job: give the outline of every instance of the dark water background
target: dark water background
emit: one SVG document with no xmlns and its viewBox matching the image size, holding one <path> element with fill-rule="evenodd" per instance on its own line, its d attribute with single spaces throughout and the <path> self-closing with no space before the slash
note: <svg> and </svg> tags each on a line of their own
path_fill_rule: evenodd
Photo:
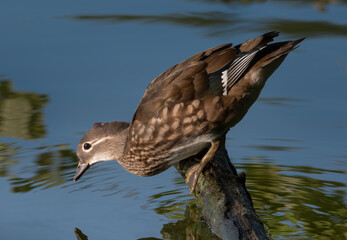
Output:
<svg viewBox="0 0 347 240">
<path fill-rule="evenodd" d="M 76 239 L 75 228 L 80 237 L 86 235 L 90 240 L 103 239 L 217 239 L 201 219 L 199 209 L 180 175 L 172 168 L 155 177 L 145 178 L 132 175 L 113 162 L 96 165 L 77 183 L 71 182 L 76 164 L 75 147 L 82 135 L 94 122 L 118 120 L 129 121 L 149 82 L 168 67 L 200 51 L 227 42 L 239 43 L 268 31 L 276 30 L 281 32 L 279 40 L 307 37 L 300 47 L 291 54 L 269 80 L 260 98 L 242 122 L 228 133 L 227 148 L 232 161 L 239 170 L 247 173 L 247 186 L 252 196 L 257 213 L 265 223 L 274 239 L 347 239 L 346 177 L 347 157 L 347 0 L 232 1 L 190 0 L 70 1 L 16 1 L 2 0 L 0 6 L 0 239 Z"/>
</svg>

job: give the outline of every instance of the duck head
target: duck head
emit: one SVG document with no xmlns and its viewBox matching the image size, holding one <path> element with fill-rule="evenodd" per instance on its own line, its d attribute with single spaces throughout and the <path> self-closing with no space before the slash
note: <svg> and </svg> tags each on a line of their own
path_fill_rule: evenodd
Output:
<svg viewBox="0 0 347 240">
<path fill-rule="evenodd" d="M 77 150 L 77 155 L 79 159 L 78 165 L 73 180 L 76 181 L 95 163 L 103 161 L 116 160 L 122 157 L 128 133 L 129 123 L 123 122 L 110 122 L 106 123 L 95 123 L 91 129 L 83 136 L 78 145 Z"/>
</svg>

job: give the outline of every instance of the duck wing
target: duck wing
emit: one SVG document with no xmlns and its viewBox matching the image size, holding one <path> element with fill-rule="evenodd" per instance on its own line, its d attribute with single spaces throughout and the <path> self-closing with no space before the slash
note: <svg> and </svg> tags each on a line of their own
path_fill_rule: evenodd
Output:
<svg viewBox="0 0 347 240">
<path fill-rule="evenodd" d="M 250 66 L 257 52 L 278 36 L 278 32 L 270 32 L 263 35 L 233 47 L 231 43 L 218 46 L 199 53 L 184 61 L 171 67 L 154 79 L 147 88 L 144 95 L 137 108 L 132 120 L 132 124 L 136 120 L 144 123 L 157 116 L 159 111 L 165 107 L 173 106 L 179 103 L 185 103 L 211 96 L 219 96 L 226 95 L 232 87 L 242 76 Z"/>
</svg>

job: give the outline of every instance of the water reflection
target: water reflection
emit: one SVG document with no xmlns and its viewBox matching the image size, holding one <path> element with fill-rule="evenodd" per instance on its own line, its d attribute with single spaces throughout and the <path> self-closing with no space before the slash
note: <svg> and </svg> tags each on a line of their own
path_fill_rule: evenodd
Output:
<svg viewBox="0 0 347 240">
<path fill-rule="evenodd" d="M 337 3 L 342 4 L 346 4 L 346 0 L 276 0 L 272 0 L 272 2 L 276 2 L 282 4 L 286 4 L 286 6 L 303 7 L 307 5 L 315 7 L 317 10 L 322 11 L 326 11 L 328 6 L 331 4 Z M 219 3 L 223 3 L 228 5 L 238 3 L 246 5 L 253 4 L 257 4 L 267 2 L 266 0 L 191 0 L 189 1 L 196 2 L 207 2 L 213 4 Z"/>
<path fill-rule="evenodd" d="M 35 139 L 44 137 L 46 132 L 43 122 L 43 117 L 42 110 L 44 106 L 48 101 L 48 97 L 45 95 L 40 95 L 35 93 L 23 92 L 15 92 L 12 88 L 12 81 L 5 79 L 0 82 L 0 136 L 7 137 L 11 137 L 25 139 Z"/>
<path fill-rule="evenodd" d="M 345 206 L 346 198 L 346 186 L 344 182 L 327 180 L 326 177 L 340 179 L 346 174 L 342 171 L 335 171 L 317 168 L 300 166 L 288 166 L 266 163 L 260 158 L 254 164 L 254 159 L 244 159 L 244 163 L 236 165 L 239 171 L 244 170 L 247 174 L 247 187 L 251 194 L 257 212 L 269 229 L 274 238 L 299 238 L 306 236 L 313 238 L 318 238 L 322 236 L 334 236 L 336 240 L 345 236 L 347 213 Z M 157 189 L 155 193 L 147 198 L 147 203 L 141 207 L 148 209 L 152 209 L 157 213 L 175 221 L 163 225 L 161 232 L 163 239 L 219 239 L 211 233 L 208 227 L 200 218 L 200 210 L 196 205 L 195 199 L 188 195 L 182 178 L 177 177 L 172 180 L 174 184 L 173 190 Z M 58 186 L 71 181 L 71 176 L 75 167 L 75 153 L 61 145 L 37 155 L 35 163 L 30 169 L 34 176 L 26 177 L 19 175 L 13 175 L 6 167 L 17 162 L 12 157 L 18 153 L 18 149 L 10 144 L 1 144 L 2 158 L 8 160 L 0 162 L 1 176 L 11 178 L 10 183 L 14 192 L 27 192 L 37 188 L 43 189 Z M 94 178 L 90 183 L 82 187 L 107 192 L 111 194 L 119 194 L 121 189 L 118 185 L 111 187 L 111 181 L 100 180 L 99 184 Z M 96 176 L 88 176 L 92 178 Z"/>
<path fill-rule="evenodd" d="M 206 223 L 201 220 L 201 209 L 194 204 L 190 204 L 192 205 L 187 206 L 184 214 L 184 218 L 175 222 L 171 223 L 164 224 L 161 233 L 163 239 L 167 239 L 171 240 L 178 239 L 220 239 L 212 233 L 210 229 Z"/>
<path fill-rule="evenodd" d="M 26 148 L 15 140 L 0 140 L 0 177 L 7 179 L 13 193 L 26 193 L 51 188 L 63 187 L 67 192 L 78 191 L 96 192 L 103 196 L 110 196 L 132 198 L 143 198 L 145 203 L 142 208 L 151 210 L 168 220 L 160 230 L 163 239 L 217 239 L 200 217 L 200 210 L 196 205 L 196 201 L 188 193 L 183 179 L 178 177 L 166 180 L 173 183 L 172 188 L 156 188 L 148 195 L 143 194 L 136 186 L 127 186 L 130 184 L 122 184 L 123 178 L 116 173 L 117 169 L 98 166 L 81 180 L 79 184 L 73 185 L 71 181 L 76 165 L 75 151 L 66 145 L 60 145 Z M 329 170 L 305 166 L 292 166 L 276 165 L 272 160 L 256 157 L 243 159 L 236 167 L 247 173 L 247 187 L 251 194 L 258 214 L 270 230 L 273 237 L 277 239 L 346 239 L 347 220 L 345 172 Z M 255 19 L 250 16 L 238 15 L 234 8 L 225 7 L 222 11 L 176 13 L 152 15 L 139 14 L 81 15 L 72 16 L 73 21 L 95 21 L 104 23 L 117 24 L 132 22 L 144 24 L 158 24 L 182 26 L 192 29 L 203 29 L 207 36 L 218 37 L 242 32 L 278 30 L 289 35 L 315 37 L 347 36 L 347 26 L 338 21 L 334 22 L 317 20 L 288 19 L 283 18 L 271 19 L 265 16 Z M 21 139 L 39 139 L 46 135 L 42 112 L 48 101 L 48 96 L 35 93 L 13 91 L 11 80 L 0 75 L 0 135 Z M 261 139 L 260 144 L 249 147 L 265 151 L 280 151 L 285 154 L 290 151 L 302 150 L 301 143 L 295 140 Z M 347 4 L 346 0 L 273 0 L 273 2 L 291 7 L 312 6 L 322 11 L 329 10 L 328 6 L 334 4 Z M 262 103 L 284 107 L 294 107 L 307 100 L 291 98 L 259 98 Z M 190 0 L 197 2 L 208 2 L 212 4 L 257 4 L 267 1 L 259 0 Z M 336 160 L 341 168 L 345 168 L 347 155 L 337 152 Z M 89 239 L 77 227 L 75 231 L 77 239 Z M 341 59 L 340 68 L 346 72 L 346 67 Z M 53 222 L 60 227 L 62 222 Z M 347 122 L 340 127 L 347 128 Z M 323 18 L 331 18 L 322 13 Z M 302 164 L 312 164 L 310 160 Z M 82 12 L 79 8 L 73 12 Z M 149 237 L 141 239 L 158 239 Z M 115 233 L 104 233 L 108 236 Z M 83 40 L 71 39 L 76 42 Z M 54 42 L 54 46 L 60 45 Z M 38 212 L 42 209 L 34 209 Z M 333 43 L 334 39 L 329 39 Z"/>
<path fill-rule="evenodd" d="M 42 190 L 59 186 L 67 189 L 68 192 L 83 191 L 87 189 L 94 192 L 101 192 L 103 196 L 121 195 L 126 198 L 135 198 L 139 193 L 136 187 L 122 185 L 122 181 L 117 177 L 120 175 L 114 172 L 118 170 L 117 168 L 104 167 L 100 165 L 95 166 L 93 170 L 85 178 L 81 180 L 79 184 L 73 184 L 72 179 L 77 163 L 77 157 L 75 151 L 69 148 L 67 144 L 63 144 L 48 146 L 33 147 L 26 151 L 24 147 L 14 143 L 6 143 L 0 142 L 0 177 L 8 178 L 12 193 L 22 193 L 29 192 L 33 190 Z M 115 163 L 109 163 L 112 165 Z M 119 169 L 120 171 L 124 169 Z"/>
<path fill-rule="evenodd" d="M 0 141 L 0 176 L 8 178 L 11 186 L 11 190 L 16 193 L 23 192 L 28 192 L 36 188 L 48 188 L 60 185 L 70 179 L 66 171 L 75 167 L 76 154 L 71 149 L 66 149 L 66 145 L 62 145 L 34 147 L 26 152 L 35 152 L 34 157 L 33 166 L 22 169 L 18 173 L 14 170 L 17 164 L 26 157 L 22 155 L 27 151 L 23 147 L 13 142 L 4 142 Z M 12 81 L 8 79 L 3 79 L 0 83 L 0 136 L 5 137 L 11 137 L 15 139 L 34 139 L 43 138 L 46 132 L 45 126 L 43 122 L 43 108 L 48 102 L 48 96 L 46 95 L 29 92 L 22 92 L 14 91 L 12 85 Z M 27 177 L 23 177 L 28 174 L 33 176 Z"/>
<path fill-rule="evenodd" d="M 30 177 L 22 177 L 18 176 L 10 178 L 10 184 L 13 192 L 17 193 L 22 192 L 28 192 L 36 188 L 45 189 L 61 185 L 71 180 L 71 170 L 75 168 L 77 160 L 75 152 L 69 149 L 56 149 L 38 154 L 33 162 L 35 165 L 30 168 L 25 169 L 30 171 Z M 57 148 L 61 148 L 58 145 Z"/>
<path fill-rule="evenodd" d="M 78 15 L 70 16 L 69 18 L 80 21 L 99 21 L 109 23 L 116 23 L 135 22 L 147 24 L 172 24 L 189 27 L 203 28 L 207 31 L 206 35 L 212 37 L 218 37 L 222 35 L 229 35 L 245 31 L 249 32 L 251 30 L 260 32 L 273 31 L 274 29 L 284 34 L 291 35 L 294 37 L 300 36 L 304 36 L 312 38 L 326 36 L 347 36 L 347 25 L 343 24 L 339 24 L 327 21 L 315 20 L 303 20 L 279 18 L 266 18 L 253 20 L 252 18 L 246 19 L 227 9 L 226 11 L 197 12 L 177 13 L 172 13 L 160 15 L 148 15 L 140 14 L 136 15 L 126 14 L 89 15 Z"/>
<path fill-rule="evenodd" d="M 344 175 L 344 171 L 335 171 L 310 167 L 294 166 L 283 166 L 271 164 L 256 164 L 244 163 L 237 166 L 240 169 L 244 169 L 248 176 L 246 185 L 251 194 L 257 212 L 271 231 L 272 237 L 277 238 L 291 239 L 306 236 L 313 238 L 318 238 L 324 236 L 330 237 L 334 236 L 335 239 L 343 239 L 345 236 L 347 213 L 345 206 L 346 198 L 346 186 L 343 182 L 324 180 L 327 175 L 333 176 L 337 179 Z M 251 162 L 248 158 L 244 162 Z"/>
<path fill-rule="evenodd" d="M 308 36 L 311 38 L 315 37 L 332 36 L 347 36 L 347 24 L 338 24 L 326 21 L 302 21 L 286 19 L 270 19 L 263 22 L 264 26 L 262 29 L 266 30 L 273 29 L 277 29 L 279 32 L 295 36 L 301 35 L 302 36 Z"/>
<path fill-rule="evenodd" d="M 343 181 L 344 172 L 310 167 L 277 165 L 258 157 L 244 159 L 242 163 L 235 166 L 240 170 L 247 172 L 247 186 L 252 196 L 257 212 L 269 229 L 274 238 L 319 238 L 323 236 L 339 239 L 345 238 L 347 211 L 345 207 L 346 199 L 346 185 Z M 114 169 L 106 167 L 96 166 L 95 170 L 85 177 L 78 186 L 71 187 L 71 180 L 76 164 L 77 158 L 74 151 L 65 144 L 50 146 L 33 147 L 29 150 L 32 166 L 26 166 L 18 171 L 13 170 L 18 166 L 22 167 L 21 161 L 27 157 L 24 147 L 17 143 L 6 142 L 0 141 L 0 176 L 8 179 L 13 193 L 20 193 L 29 192 L 35 189 L 45 189 L 59 186 L 66 188 L 68 192 L 89 189 L 96 192 L 101 192 L 104 196 L 119 195 L 130 198 L 147 198 L 146 202 L 141 208 L 150 209 L 173 222 L 163 224 L 161 234 L 164 239 L 218 239 L 200 217 L 202 212 L 196 205 L 195 199 L 188 194 L 184 180 L 178 176 L 172 179 L 173 187 L 169 189 L 154 188 L 152 196 L 145 196 L 135 187 L 123 186 Z M 13 92 L 10 80 L 0 82 L 1 135 L 25 139 L 38 138 L 44 136 L 45 132 L 41 110 L 47 102 L 47 96 L 24 92 Z M 250 147 L 256 149 L 276 151 L 294 151 L 302 148 L 294 145 L 301 143 L 297 139 L 261 139 L 269 144 L 262 144 Z M 266 102 L 286 103 L 296 101 L 291 99 L 271 99 Z M 86 235 L 76 228 L 75 232 L 77 239 L 89 239 Z M 15 128 L 13 122 L 20 126 L 19 130 Z M 286 145 L 278 145 L 279 141 Z M 342 162 L 346 156 L 341 156 Z"/>
<path fill-rule="evenodd" d="M 180 239 L 184 240 L 189 239 L 187 240 L 204 239 L 212 239 L 219 240 L 219 238 L 213 234 L 207 224 L 200 219 L 201 211 L 195 204 L 191 204 L 193 205 L 186 206 L 186 209 L 181 219 L 175 222 L 164 224 L 160 232 L 162 236 L 161 240 L 162 239 L 171 240 L 180 240 Z M 75 227 L 75 234 L 78 240 L 86 240 L 89 238 L 82 231 Z M 139 240 L 154 240 L 159 238 L 149 237 L 142 238 L 137 239 Z"/>
<path fill-rule="evenodd" d="M 163 239 L 220 239 L 215 235 L 213 234 L 209 227 L 201 218 L 201 209 L 196 204 L 195 198 L 187 192 L 186 183 L 182 177 L 176 177 L 171 181 L 174 185 L 173 190 L 163 191 L 148 197 L 147 203 L 141 207 L 148 209 L 153 209 L 156 213 L 164 216 L 169 219 L 176 220 L 173 222 L 164 224 L 162 230 L 160 231 Z"/>
<path fill-rule="evenodd" d="M 71 176 L 72 172 L 75 168 L 76 162 L 77 161 L 75 152 L 70 149 L 66 149 L 66 145 L 58 145 L 46 147 L 40 147 L 35 150 L 34 160 L 31 162 L 32 166 L 26 166 L 21 169 L 16 168 L 16 165 L 22 163 L 20 166 L 23 166 L 23 161 L 25 158 L 23 155 L 23 148 L 13 143 L 4 143 L 0 142 L 0 177 L 5 177 L 9 179 L 9 183 L 11 187 L 12 192 L 17 193 L 29 192 L 30 191 L 37 188 L 41 189 L 45 189 L 61 185 L 71 180 Z"/>
<path fill-rule="evenodd" d="M 251 194 L 256 211 L 270 230 L 274 239 L 301 239 L 307 237 L 311 239 L 320 239 L 325 236 L 329 239 L 343 239 L 345 235 L 347 212 L 345 205 L 347 192 L 345 183 L 337 181 L 326 180 L 325 178 L 341 179 L 345 172 L 302 166 L 289 166 L 264 163 L 260 157 L 255 164 L 253 159 L 244 159 L 244 163 L 236 165 L 239 170 L 247 172 L 247 187 Z M 151 196 L 145 208 L 151 207 L 159 214 L 171 219 L 176 219 L 175 223 L 164 224 L 161 232 L 164 239 L 178 239 L 173 236 L 191 239 L 218 239 L 203 223 L 200 219 L 200 210 L 196 205 L 195 199 L 185 196 L 180 188 L 184 183 L 182 179 L 174 179 L 176 190 L 167 191 Z"/>
<path fill-rule="evenodd" d="M 187 187 L 185 181 L 182 177 L 177 177 L 170 181 L 174 184 L 173 190 L 169 190 L 161 191 L 161 189 L 158 189 L 156 194 L 149 196 L 146 204 L 141 207 L 147 209 L 152 209 L 158 214 L 164 215 L 166 218 L 173 219 L 183 219 L 185 215 L 186 206 L 193 205 L 195 204 L 195 198 L 187 192 Z"/>
<path fill-rule="evenodd" d="M 164 15 L 127 15 L 123 14 L 101 15 L 80 15 L 72 16 L 73 19 L 80 20 L 84 20 L 103 21 L 112 23 L 118 23 L 134 21 L 151 24 L 155 23 L 168 24 L 166 23 L 172 24 L 185 25 L 189 26 L 196 27 L 215 25 L 228 25 L 233 23 L 233 19 L 234 15 L 221 12 L 190 12 L 188 13 L 176 13 Z"/>
<path fill-rule="evenodd" d="M 245 147 L 249 149 L 252 149 L 264 151 L 274 151 L 287 152 L 291 152 L 304 149 L 300 144 L 303 142 L 295 139 L 290 139 L 270 138 L 263 138 L 259 141 L 263 144 L 246 145 Z"/>
<path fill-rule="evenodd" d="M 240 170 L 247 172 L 247 186 L 252 196 L 254 205 L 258 214 L 271 231 L 272 237 L 278 239 L 300 239 L 305 237 L 318 239 L 323 236 L 336 239 L 343 239 L 345 235 L 347 212 L 345 207 L 346 197 L 346 186 L 343 182 L 327 180 L 325 178 L 341 179 L 345 172 L 302 166 L 289 166 L 266 163 L 260 158 L 253 164 L 254 159 L 244 159 L 245 163 L 235 166 Z M 184 191 L 184 181 L 180 178 L 176 178 L 171 181 L 175 183 L 174 190 L 160 192 L 148 197 L 147 204 L 142 208 L 151 209 L 167 218 L 176 220 L 175 222 L 164 224 L 161 232 L 163 239 L 217 239 L 200 218 L 201 211 L 196 205 L 196 201 Z"/>
<path fill-rule="evenodd" d="M 12 178 L 16 176 L 11 172 L 11 168 L 18 163 L 18 160 L 13 157 L 14 155 L 18 154 L 19 150 L 19 147 L 15 147 L 14 144 L 10 143 L 2 143 L 0 140 L 0 177 L 7 177 Z"/>
<path fill-rule="evenodd" d="M 294 98 L 276 97 L 261 97 L 257 100 L 260 102 L 264 104 L 276 106 L 283 107 L 293 107 L 295 103 L 300 103 L 307 102 L 307 100 L 300 99 Z"/>
<path fill-rule="evenodd" d="M 217 240 L 221 239 L 214 235 L 207 224 L 203 221 L 201 221 L 201 209 L 194 204 L 192 204 L 187 206 L 181 218 L 175 222 L 164 224 L 160 232 L 163 237 L 160 239 L 173 240 L 181 239 L 183 240 L 187 239 L 191 240 L 200 239 L 213 239 Z M 87 240 L 88 236 L 83 233 L 79 228 L 75 228 L 75 235 L 78 240 Z M 149 237 L 142 238 L 137 239 L 139 240 L 153 240 L 159 238 Z"/>
<path fill-rule="evenodd" d="M 282 146 L 265 145 L 252 145 L 247 147 L 258 150 L 269 151 L 287 151 L 285 152 L 293 151 L 301 149 L 301 147 Z"/>
</svg>

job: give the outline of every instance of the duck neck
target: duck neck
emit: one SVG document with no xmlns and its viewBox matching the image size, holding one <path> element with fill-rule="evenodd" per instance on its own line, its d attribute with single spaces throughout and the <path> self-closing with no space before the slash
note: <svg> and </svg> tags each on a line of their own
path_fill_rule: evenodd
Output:
<svg viewBox="0 0 347 240">
<path fill-rule="evenodd" d="M 129 127 L 127 127 L 117 134 L 117 135 L 114 139 L 114 141 L 112 145 L 112 150 L 114 154 L 113 155 L 113 159 L 114 159 L 120 162 L 123 160 L 125 147 L 126 147 L 127 139 L 128 137 Z"/>
</svg>

